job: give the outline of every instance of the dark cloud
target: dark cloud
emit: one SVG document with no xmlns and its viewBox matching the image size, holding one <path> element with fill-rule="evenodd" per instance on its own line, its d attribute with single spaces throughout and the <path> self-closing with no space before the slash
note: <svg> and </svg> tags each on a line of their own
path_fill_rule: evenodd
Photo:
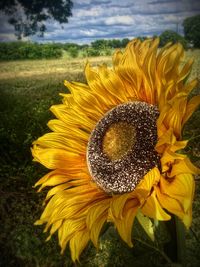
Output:
<svg viewBox="0 0 200 267">
<path fill-rule="evenodd" d="M 166 4 L 173 3 L 182 2 L 182 0 L 158 0 L 156 1 L 148 2 L 148 4 L 153 5 L 162 4 Z"/>
<path fill-rule="evenodd" d="M 95 0 L 94 0 L 90 2 L 92 3 L 90 4 L 95 5 L 108 4 L 112 4 L 112 1 L 108 0 L 101 0 L 103 1 L 99 0 L 101 1 Z"/>
</svg>

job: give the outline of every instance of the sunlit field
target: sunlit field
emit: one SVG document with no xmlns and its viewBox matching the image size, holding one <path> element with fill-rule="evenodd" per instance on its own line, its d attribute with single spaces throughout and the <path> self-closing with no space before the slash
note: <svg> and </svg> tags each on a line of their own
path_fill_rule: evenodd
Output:
<svg viewBox="0 0 200 267">
<path fill-rule="evenodd" d="M 68 248 L 61 257 L 56 235 L 46 244 L 47 233 L 43 233 L 43 226 L 39 227 L 33 225 L 42 212 L 42 204 L 46 192 L 37 194 L 32 186 L 47 170 L 40 165 L 33 162 L 30 150 L 32 142 L 48 130 L 46 124 L 53 116 L 49 111 L 50 106 L 61 101 L 59 93 L 68 92 L 63 84 L 63 80 L 85 82 L 84 69 L 87 60 L 94 66 L 105 63 L 111 66 L 112 59 L 108 56 L 100 57 L 76 59 L 65 58 L 52 60 L 32 60 L 4 62 L 0 62 L 0 167 L 1 183 L 0 188 L 1 200 L 0 205 L 1 221 L 0 241 L 2 266 L 53 267 L 74 266 L 70 258 Z M 80 258 L 81 266 L 91 267 L 116 266 L 133 266 L 137 267 L 170 266 L 165 264 L 161 249 L 168 237 L 164 235 L 158 236 L 156 245 L 146 238 L 140 226 L 136 224 L 133 231 L 134 248 L 129 248 L 121 239 L 112 226 L 102 236 L 98 252 L 90 243 Z M 199 266 L 200 262 L 200 177 L 196 177 L 196 189 L 194 202 L 193 223 L 191 228 L 187 233 L 187 244 L 186 266 L 191 267 Z M 200 109 L 198 109 L 184 128 L 183 137 L 191 139 L 185 151 L 196 165 L 200 167 Z M 186 61 L 188 57 L 194 57 L 195 60 L 190 78 L 198 76 L 200 80 L 200 50 L 188 50 L 183 61 Z M 200 93 L 200 83 L 192 93 L 193 94 Z"/>
<path fill-rule="evenodd" d="M 27 78 L 31 77 L 34 78 L 49 79 L 53 76 L 63 75 L 65 80 L 65 75 L 74 74 L 74 73 L 83 72 L 86 63 L 88 59 L 92 65 L 97 65 L 103 63 L 111 64 L 111 57 L 107 56 L 100 56 L 102 57 L 82 58 L 77 59 L 67 58 L 63 57 L 62 59 L 38 60 L 29 60 L 5 62 L 0 62 L 0 80 L 6 79 L 21 78 Z"/>
</svg>

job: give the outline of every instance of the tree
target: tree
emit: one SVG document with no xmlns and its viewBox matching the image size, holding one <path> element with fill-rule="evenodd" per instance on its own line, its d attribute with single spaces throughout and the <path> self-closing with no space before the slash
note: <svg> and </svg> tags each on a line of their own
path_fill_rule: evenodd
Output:
<svg viewBox="0 0 200 267">
<path fill-rule="evenodd" d="M 120 48 L 121 46 L 121 40 L 117 39 L 111 39 L 113 40 L 109 40 L 109 46 L 113 48 Z"/>
<path fill-rule="evenodd" d="M 95 41 L 91 43 L 91 47 L 94 49 L 100 50 L 103 49 L 108 46 L 108 40 L 102 39 L 97 39 L 99 40 L 95 40 Z"/>
<path fill-rule="evenodd" d="M 194 47 L 200 48 L 200 15 L 196 15 L 196 16 L 189 17 L 185 19 L 183 23 L 185 38 L 189 41 L 193 43 Z"/>
<path fill-rule="evenodd" d="M 71 0 L 0 0 L 0 10 L 10 17 L 9 23 L 13 25 L 15 30 L 16 35 L 20 40 L 24 35 L 24 37 L 36 34 L 37 32 L 41 36 L 43 36 L 45 31 L 46 31 L 46 27 L 45 22 L 49 19 L 53 19 L 61 23 L 68 23 L 68 17 L 72 15 L 71 11 L 73 4 Z"/>
<path fill-rule="evenodd" d="M 122 48 L 126 47 L 130 40 L 127 38 L 125 38 L 121 40 L 121 46 Z"/>
<path fill-rule="evenodd" d="M 175 32 L 171 30 L 167 30 L 163 32 L 160 36 L 160 45 L 161 47 L 168 43 L 168 42 L 172 42 L 173 44 L 178 42 L 182 44 L 185 49 L 187 46 L 187 42 L 184 37 Z"/>
</svg>

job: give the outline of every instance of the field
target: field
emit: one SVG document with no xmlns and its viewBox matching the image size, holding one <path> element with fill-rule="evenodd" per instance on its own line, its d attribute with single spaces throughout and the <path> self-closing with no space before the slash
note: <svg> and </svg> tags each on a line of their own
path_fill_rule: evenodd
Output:
<svg viewBox="0 0 200 267">
<path fill-rule="evenodd" d="M 54 267 L 69 266 L 74 266 L 70 259 L 68 249 L 61 257 L 56 235 L 45 244 L 46 234 L 42 234 L 43 228 L 32 225 L 39 217 L 42 211 L 42 202 L 46 192 L 38 194 L 32 187 L 37 180 L 47 171 L 40 165 L 32 162 L 30 150 L 32 142 L 48 130 L 46 124 L 53 116 L 48 110 L 51 105 L 61 102 L 59 93 L 68 91 L 63 84 L 63 79 L 85 82 L 84 72 L 83 72 L 86 59 L 64 59 L 46 60 L 0 62 L 0 159 L 1 163 L 0 168 L 1 181 L 0 190 L 1 197 L 0 208 L 1 219 L 0 244 L 1 253 L 0 266 Z M 164 266 L 162 254 L 158 248 L 148 241 L 144 241 L 139 226 L 136 225 L 134 233 L 135 240 L 133 249 L 128 248 L 121 240 L 111 226 L 101 239 L 100 248 L 97 252 L 90 243 L 81 258 L 81 266 L 93 267 L 114 266 L 134 266 L 139 267 Z M 186 267 L 200 266 L 200 180 L 197 176 L 192 228 L 187 233 L 187 246 Z M 192 138 L 188 145 L 186 151 L 196 165 L 200 166 L 200 112 L 199 108 L 187 124 L 184 130 L 185 138 Z M 187 51 L 186 58 L 193 56 L 195 61 L 191 77 L 198 76 L 200 80 L 200 50 Z M 88 59 L 94 65 L 104 63 L 111 64 L 111 57 L 98 57 Z M 193 94 L 200 93 L 200 85 L 194 90 Z"/>
</svg>

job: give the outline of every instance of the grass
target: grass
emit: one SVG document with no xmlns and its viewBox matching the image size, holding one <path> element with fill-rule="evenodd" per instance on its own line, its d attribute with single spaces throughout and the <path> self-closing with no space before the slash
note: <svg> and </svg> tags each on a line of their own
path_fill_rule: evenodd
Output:
<svg viewBox="0 0 200 267">
<path fill-rule="evenodd" d="M 47 78 L 51 80 L 51 76 L 58 75 L 67 75 L 83 71 L 87 60 L 93 65 L 99 64 L 103 62 L 109 64 L 111 63 L 111 57 L 101 56 L 102 57 L 97 57 L 72 59 L 63 57 L 62 59 L 46 60 L 32 60 L 20 61 L 0 62 L 0 80 L 4 80 L 20 78 L 29 78 L 33 77 L 37 79 Z"/>
<path fill-rule="evenodd" d="M 63 84 L 63 80 L 86 81 L 83 72 L 85 60 L 81 59 L 60 59 L 58 60 L 46 60 L 24 61 L 6 62 L 0 63 L 0 159 L 1 163 L 0 168 L 1 182 L 0 189 L 1 199 L 0 206 L 1 220 L 0 243 L 1 251 L 0 266 L 54 267 L 69 266 L 74 266 L 70 258 L 68 249 L 61 257 L 56 234 L 49 242 L 45 243 L 46 234 L 42 233 L 44 227 L 36 227 L 32 224 L 38 219 L 42 211 L 42 202 L 46 192 L 38 194 L 32 187 L 39 177 L 46 173 L 46 169 L 39 165 L 32 162 L 30 147 L 34 140 L 49 130 L 46 124 L 52 116 L 49 111 L 49 106 L 60 102 L 59 93 L 67 91 Z M 137 222 L 134 228 L 135 245 L 133 249 L 128 248 L 121 240 L 112 227 L 102 236 L 98 252 L 90 244 L 81 257 L 81 266 L 95 267 L 104 266 L 148 266 L 164 266 L 162 256 L 145 237 Z M 200 234 L 200 181 L 197 181 L 197 185 L 195 197 L 192 230 L 187 233 L 187 267 L 199 266 L 199 258 L 200 248 L 199 244 Z M 198 136 L 200 132 L 200 109 L 192 117 L 186 126 L 184 132 L 185 137 Z M 190 140 L 186 151 L 193 161 L 200 166 L 200 138 Z M 191 76 L 199 76 L 200 64 L 200 51 L 196 50 L 187 52 L 187 57 L 194 56 L 196 60 Z M 104 62 L 111 64 L 111 57 L 90 58 L 93 65 Z M 161 245 L 168 239 L 165 235 L 158 238 Z M 199 87 L 193 93 L 199 92 Z"/>
</svg>

